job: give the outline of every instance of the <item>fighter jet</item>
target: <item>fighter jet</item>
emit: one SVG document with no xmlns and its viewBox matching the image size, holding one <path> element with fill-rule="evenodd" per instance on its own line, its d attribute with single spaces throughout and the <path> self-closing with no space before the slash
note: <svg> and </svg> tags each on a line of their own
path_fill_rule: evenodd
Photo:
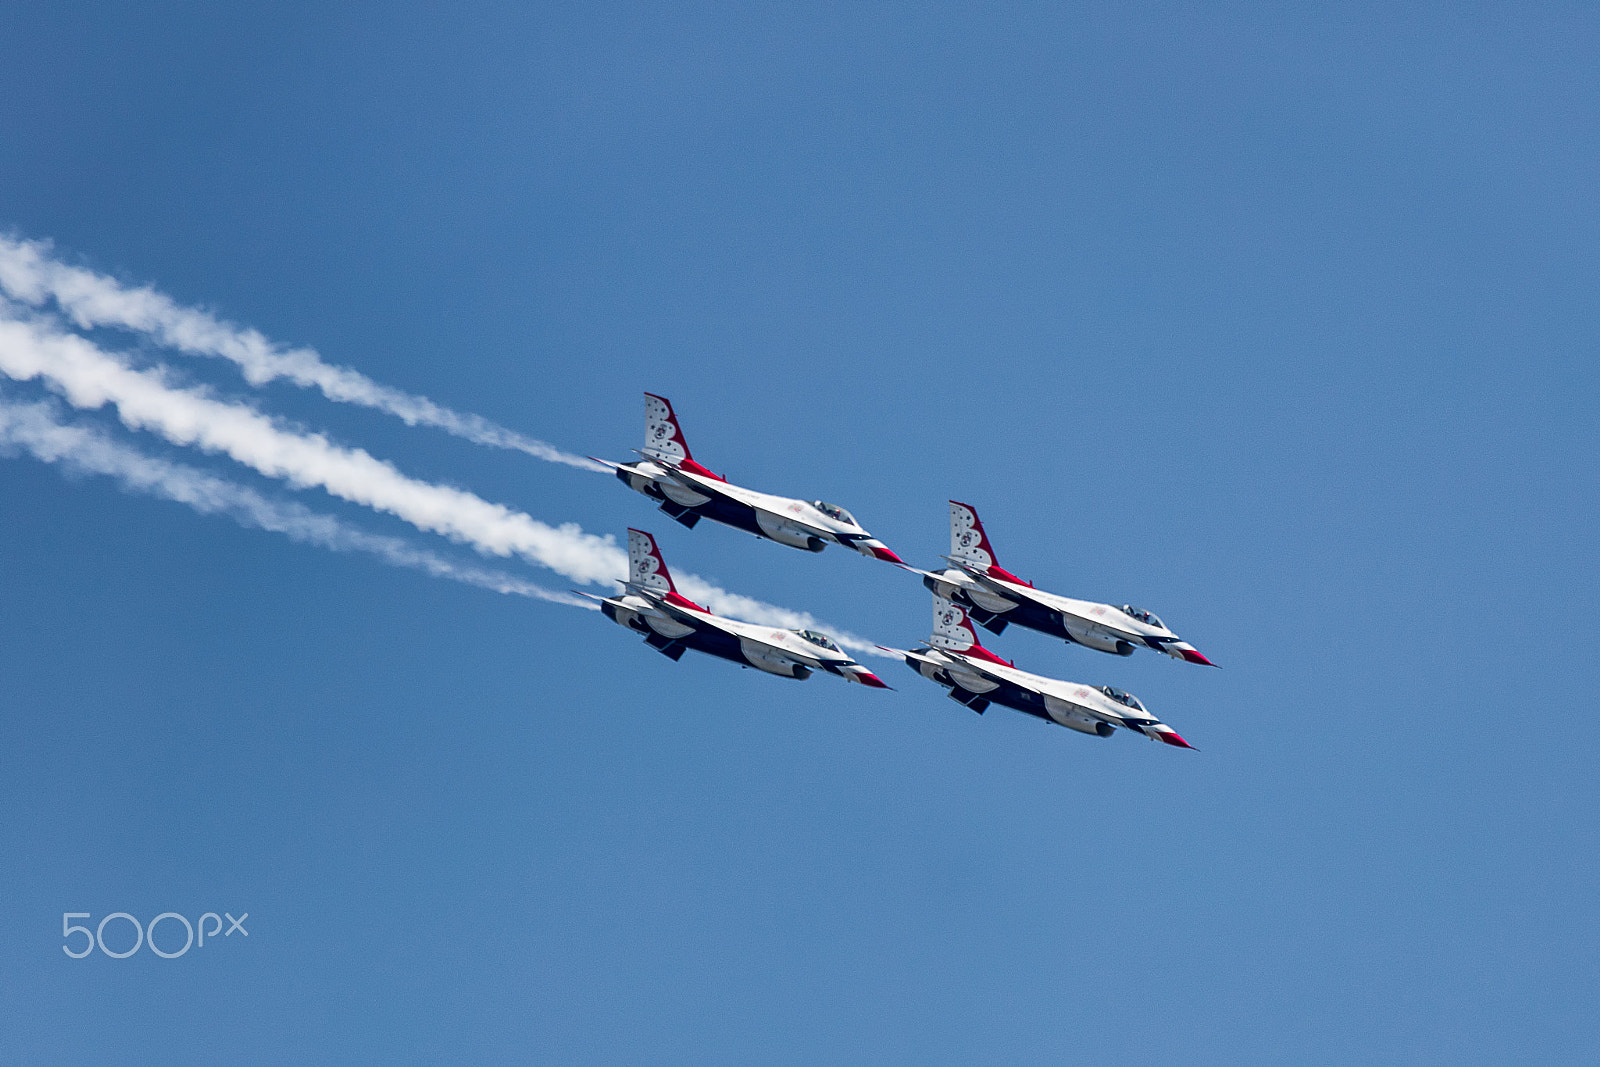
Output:
<svg viewBox="0 0 1600 1067">
<path fill-rule="evenodd" d="M 1216 666 L 1190 644 L 1182 640 L 1151 612 L 1131 605 L 1116 606 L 1068 598 L 1036 589 L 1032 584 L 1001 568 L 976 512 L 970 505 L 950 500 L 951 555 L 945 557 L 953 566 L 937 573 L 908 568 L 923 576 L 923 584 L 934 593 L 965 606 L 972 620 L 997 635 L 1011 622 L 1100 651 L 1126 656 L 1142 646 L 1191 663 Z"/>
<path fill-rule="evenodd" d="M 934 632 L 927 645 L 914 650 L 884 649 L 904 659 L 909 667 L 948 689 L 950 697 L 981 714 L 992 701 L 1083 733 L 1109 737 L 1118 726 L 1177 747 L 1192 748 L 1181 736 L 1152 716 L 1134 696 L 1116 687 L 1082 685 L 1027 673 L 981 646 L 970 624 L 967 610 L 936 594 L 934 599 Z"/>
<path fill-rule="evenodd" d="M 659 503 L 660 510 L 690 529 L 704 517 L 792 547 L 820 553 L 829 543 L 843 545 L 870 557 L 901 564 L 902 560 L 862 527 L 847 510 L 823 501 L 810 502 L 762 493 L 731 484 L 693 459 L 669 400 L 646 392 L 646 442 L 639 461 L 623 464 L 589 457 L 610 468 L 625 485 Z"/>
<path fill-rule="evenodd" d="M 784 677 L 803 680 L 818 669 L 873 688 L 890 688 L 876 675 L 843 652 L 827 635 L 815 631 L 770 628 L 719 617 L 678 593 L 652 535 L 629 528 L 630 575 L 622 595 L 606 598 L 579 593 L 599 602 L 603 613 L 615 622 L 645 635 L 645 642 L 676 662 L 688 648 Z"/>
</svg>

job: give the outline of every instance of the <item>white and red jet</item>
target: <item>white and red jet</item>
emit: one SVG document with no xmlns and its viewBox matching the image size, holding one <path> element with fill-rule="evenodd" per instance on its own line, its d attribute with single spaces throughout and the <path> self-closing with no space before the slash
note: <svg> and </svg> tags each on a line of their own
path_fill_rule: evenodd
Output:
<svg viewBox="0 0 1600 1067">
<path fill-rule="evenodd" d="M 908 568 L 923 576 L 923 583 L 935 594 L 964 605 L 973 620 L 997 635 L 1011 622 L 1096 650 L 1126 656 L 1141 646 L 1193 663 L 1216 666 L 1190 644 L 1173 632 L 1154 614 L 1130 605 L 1117 606 L 1068 598 L 1036 589 L 1032 584 L 1001 568 L 976 512 L 970 505 L 950 501 L 951 568 L 935 573 Z"/>
<path fill-rule="evenodd" d="M 967 610 L 936 594 L 934 599 L 934 632 L 926 646 L 911 651 L 884 649 L 903 658 L 912 669 L 948 689 L 951 697 L 980 714 L 994 702 L 1083 733 L 1109 737 L 1118 726 L 1176 747 L 1192 748 L 1180 735 L 1151 715 L 1135 697 L 1121 689 L 1078 684 L 1027 673 L 981 646 L 970 624 Z"/>
<path fill-rule="evenodd" d="M 690 529 L 704 517 L 789 546 L 820 553 L 828 544 L 840 544 L 867 556 L 899 564 L 902 560 L 868 532 L 843 508 L 821 501 L 808 502 L 754 491 L 733 485 L 692 458 L 669 400 L 646 392 L 646 443 L 640 461 L 624 464 L 595 459 L 610 468 L 625 485 L 658 502 L 661 510 Z"/>
<path fill-rule="evenodd" d="M 645 635 L 646 643 L 675 661 L 689 648 L 783 677 L 805 680 L 815 669 L 841 676 L 847 681 L 877 688 L 889 688 L 879 677 L 844 653 L 827 635 L 808 630 L 778 629 L 722 618 L 679 594 L 651 534 L 629 529 L 630 574 L 623 595 L 607 598 L 581 594 L 600 602 L 602 612 L 613 621 Z"/>
</svg>

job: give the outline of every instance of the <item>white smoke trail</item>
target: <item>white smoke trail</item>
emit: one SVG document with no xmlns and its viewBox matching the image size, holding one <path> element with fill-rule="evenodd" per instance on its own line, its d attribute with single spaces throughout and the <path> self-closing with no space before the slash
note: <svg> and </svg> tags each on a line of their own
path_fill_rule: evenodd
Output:
<svg viewBox="0 0 1600 1067">
<path fill-rule="evenodd" d="M 428 399 L 387 387 L 352 369 L 327 363 L 311 348 L 281 349 L 255 330 L 238 327 L 201 310 L 183 306 L 149 286 L 130 289 L 111 277 L 60 262 L 50 255 L 50 244 L 0 236 L 0 289 L 13 299 L 38 308 L 51 299 L 82 329 L 112 327 L 145 334 L 164 346 L 193 355 L 224 358 L 236 364 L 250 384 L 258 387 L 280 378 L 319 391 L 330 400 L 367 407 L 398 417 L 408 425 L 427 425 L 479 444 L 518 451 L 548 461 L 605 473 L 609 469 L 473 414 L 458 413 Z"/>
<path fill-rule="evenodd" d="M 266 475 L 302 488 L 317 485 L 336 497 L 396 516 L 418 527 L 498 556 L 517 555 L 582 582 L 606 581 L 626 571 L 623 554 L 609 538 L 592 537 L 572 524 L 558 529 L 462 490 L 411 479 L 363 450 L 337 446 L 321 435 L 290 430 L 250 407 L 213 398 L 201 389 L 170 386 L 161 369 L 137 370 L 116 359 L 83 337 L 51 330 L 43 323 L 0 317 L 0 372 L 18 380 L 45 379 L 77 409 L 95 409 L 111 402 L 125 426 L 157 433 L 175 444 L 223 454 Z"/>
<path fill-rule="evenodd" d="M 571 594 L 549 590 L 504 572 L 459 564 L 393 537 L 375 535 L 351 527 L 334 516 L 318 513 L 298 503 L 271 500 L 252 489 L 186 465 L 150 455 L 115 440 L 96 427 L 63 421 L 50 403 L 17 403 L 0 393 L 0 447 L 22 448 L 39 460 L 77 473 L 110 476 L 128 491 L 181 503 L 200 513 L 224 515 L 243 526 L 285 534 L 292 540 L 338 551 L 356 551 L 374 555 L 387 563 L 497 592 L 587 608 L 595 605 Z"/>
<path fill-rule="evenodd" d="M 11 310 L 0 304 L 0 372 L 16 380 L 44 379 L 77 409 L 93 409 L 112 403 L 125 426 L 157 433 L 173 443 L 225 455 L 261 473 L 300 488 L 317 486 L 334 496 L 399 518 L 414 526 L 495 556 L 516 556 L 582 583 L 614 582 L 627 572 L 626 554 L 608 537 L 595 537 L 574 524 L 551 527 L 519 512 L 461 490 L 411 478 L 365 451 L 335 445 L 321 435 L 295 431 L 244 405 L 221 401 L 196 388 L 168 385 L 160 368 L 140 370 L 128 366 L 83 337 L 55 330 L 42 321 L 4 316 Z M 764 625 L 830 630 L 842 646 L 867 654 L 879 654 L 872 642 L 834 630 L 806 615 L 732 594 L 689 574 L 681 580 L 687 593 L 714 611 Z"/>
</svg>

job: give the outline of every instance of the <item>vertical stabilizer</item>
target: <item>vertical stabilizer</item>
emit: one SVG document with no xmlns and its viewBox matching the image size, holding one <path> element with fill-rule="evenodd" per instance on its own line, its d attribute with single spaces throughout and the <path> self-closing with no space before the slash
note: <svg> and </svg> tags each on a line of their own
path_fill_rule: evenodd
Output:
<svg viewBox="0 0 1600 1067">
<path fill-rule="evenodd" d="M 949 501 L 950 519 L 951 557 L 968 562 L 981 569 L 996 565 L 997 559 L 975 509 L 969 505 L 954 501 Z"/>
<path fill-rule="evenodd" d="M 647 455 L 676 464 L 693 460 L 670 402 L 665 397 L 645 393 L 646 417 L 646 443 L 642 451 Z"/>
<path fill-rule="evenodd" d="M 980 644 L 972 627 L 967 611 L 962 607 L 935 593 L 933 597 L 934 615 L 934 629 L 929 641 L 930 647 L 961 654 L 969 659 L 981 660 L 1001 666 L 1014 667 L 1014 663 L 1000 658 Z"/>
<path fill-rule="evenodd" d="M 629 564 L 629 583 L 662 595 L 676 594 L 670 574 L 653 538 L 649 533 L 630 528 L 628 532 Z"/>
<path fill-rule="evenodd" d="M 978 644 L 977 637 L 964 608 L 935 593 L 933 597 L 933 633 L 929 643 L 933 646 L 963 651 Z"/>
</svg>

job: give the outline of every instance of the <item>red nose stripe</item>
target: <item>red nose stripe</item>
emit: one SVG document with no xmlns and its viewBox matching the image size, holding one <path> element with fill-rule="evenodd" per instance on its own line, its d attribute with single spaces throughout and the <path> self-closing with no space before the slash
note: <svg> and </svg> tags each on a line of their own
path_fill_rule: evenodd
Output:
<svg viewBox="0 0 1600 1067">
<path fill-rule="evenodd" d="M 876 688 L 889 689 L 890 687 L 874 674 L 870 672 L 855 672 L 855 678 L 862 684 Z"/>
<path fill-rule="evenodd" d="M 1193 747 L 1186 742 L 1183 738 L 1174 732 L 1166 731 L 1157 731 L 1156 736 L 1162 741 L 1170 745 L 1192 749 Z"/>
<path fill-rule="evenodd" d="M 876 558 L 898 564 L 904 565 L 903 560 L 890 550 L 885 547 L 873 546 L 869 548 Z"/>
<path fill-rule="evenodd" d="M 1196 650 L 1190 649 L 1180 650 L 1183 658 L 1189 662 L 1204 665 L 1217 666 Z"/>
</svg>

